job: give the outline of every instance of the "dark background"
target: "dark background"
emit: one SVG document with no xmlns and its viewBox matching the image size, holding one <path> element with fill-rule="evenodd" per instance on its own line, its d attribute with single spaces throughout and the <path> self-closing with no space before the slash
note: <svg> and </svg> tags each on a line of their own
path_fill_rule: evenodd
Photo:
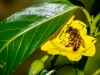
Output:
<svg viewBox="0 0 100 75">
<path fill-rule="evenodd" d="M 0 21 L 1 21 L 9 16 L 22 9 L 32 5 L 35 4 L 42 3 L 40 2 L 49 1 L 47 0 L 0 0 Z M 28 75 L 28 71 L 32 62 L 37 59 L 41 59 L 46 53 L 47 52 L 43 52 L 38 48 L 34 53 L 29 56 L 31 57 L 29 57 L 16 69 L 14 73 L 10 73 L 10 75 Z M 96 53 L 92 58 L 91 56 L 87 62 L 85 69 L 85 75 L 91 75 L 95 71 L 100 68 L 100 49 L 99 51 L 100 47 L 99 45 L 100 41 L 100 36 L 98 36 L 97 39 L 98 40 L 96 44 L 96 49 L 97 47 Z M 68 66 L 66 66 L 62 68 L 57 71 L 57 75 L 76 75 L 74 74 L 75 72 L 75 71 L 72 67 Z M 86 17 L 83 12 L 79 9 L 73 13 L 76 15 L 75 19 L 78 19 L 83 21 L 84 23 L 86 19 Z M 85 6 L 88 11 L 89 11 L 90 8 L 92 3 L 93 3 L 94 0 L 80 0 Z M 63 63 L 67 63 L 69 62 L 67 58 L 62 56 L 60 56 L 59 59 L 58 59 L 56 64 Z M 44 63 L 46 64 L 46 68 L 48 68 L 50 66 L 50 59 L 53 59 L 52 58 L 51 56 L 49 60 L 48 58 L 48 60 Z M 55 0 L 51 0 L 53 1 Z M 99 24 L 100 26 L 100 23 Z"/>
</svg>

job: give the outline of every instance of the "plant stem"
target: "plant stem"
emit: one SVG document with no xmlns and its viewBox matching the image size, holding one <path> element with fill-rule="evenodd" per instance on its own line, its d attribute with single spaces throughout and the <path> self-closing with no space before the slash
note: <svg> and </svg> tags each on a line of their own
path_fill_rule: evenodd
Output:
<svg viewBox="0 0 100 75">
<path fill-rule="evenodd" d="M 100 13 L 98 13 L 94 19 L 93 21 L 93 25 L 96 25 L 97 23 L 100 19 Z"/>
<path fill-rule="evenodd" d="M 91 17 L 89 13 L 85 8 L 81 7 L 80 7 L 82 11 L 83 11 L 86 16 L 89 23 L 90 30 L 90 34 L 88 35 L 94 36 L 96 29 L 97 22 L 100 20 L 100 13 L 97 14 L 95 18 L 93 18 L 93 14 Z"/>
<path fill-rule="evenodd" d="M 99 36 L 100 34 L 100 32 L 97 32 L 95 35 L 95 37 Z"/>
<path fill-rule="evenodd" d="M 92 34 L 94 27 L 92 24 L 93 20 L 93 16 L 91 17 L 89 13 L 85 8 L 81 7 L 80 7 L 82 11 L 83 11 L 86 16 L 89 23 L 90 31 L 89 35 L 93 36 L 92 35 Z"/>
<path fill-rule="evenodd" d="M 52 61 L 51 62 L 51 67 L 53 67 L 57 60 L 59 56 L 60 55 L 55 55 Z"/>
<path fill-rule="evenodd" d="M 98 13 L 94 19 L 93 22 L 94 27 L 96 28 L 95 33 L 94 37 L 95 36 L 96 36 L 100 35 L 100 31 L 99 33 L 98 30 L 97 24 L 100 19 L 100 13 Z"/>
<path fill-rule="evenodd" d="M 81 7 L 80 8 L 84 13 L 86 15 L 87 19 L 89 22 L 90 23 L 91 22 L 91 18 L 89 13 L 85 8 Z"/>
<path fill-rule="evenodd" d="M 91 75 L 99 75 L 100 73 L 100 69 L 99 69 L 94 73 Z"/>
<path fill-rule="evenodd" d="M 44 63 L 49 57 L 49 55 L 46 55 L 42 58 L 41 59 Z"/>
<path fill-rule="evenodd" d="M 85 66 L 88 59 L 88 57 L 84 56 L 82 58 L 78 63 L 78 69 L 84 71 Z"/>
<path fill-rule="evenodd" d="M 96 35 L 98 31 L 97 28 L 97 23 L 100 19 L 100 13 L 98 13 L 94 19 L 92 16 L 90 24 L 90 34 L 91 36 L 95 36 Z M 94 33 L 94 34 L 93 35 L 93 33 Z"/>
</svg>

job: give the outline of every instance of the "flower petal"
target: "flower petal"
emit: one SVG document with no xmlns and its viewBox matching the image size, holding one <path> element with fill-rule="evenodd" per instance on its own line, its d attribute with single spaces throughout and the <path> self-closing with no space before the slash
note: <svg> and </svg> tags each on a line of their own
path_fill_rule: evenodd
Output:
<svg viewBox="0 0 100 75">
<path fill-rule="evenodd" d="M 69 60 L 76 61 L 80 60 L 82 57 L 82 55 L 70 53 L 67 53 L 67 57 Z"/>
<path fill-rule="evenodd" d="M 41 46 L 41 50 L 43 51 L 47 51 L 47 50 L 52 48 L 56 48 L 51 42 L 50 40 L 48 41 L 44 44 Z"/>
<path fill-rule="evenodd" d="M 74 19 L 75 15 L 73 15 L 67 22 L 66 24 L 63 25 L 70 24 Z"/>
<path fill-rule="evenodd" d="M 82 57 L 82 55 L 78 54 L 71 53 L 60 49 L 58 48 L 53 48 L 55 49 L 50 49 L 46 52 L 49 54 L 54 55 L 59 55 L 66 56 L 69 60 L 73 61 L 77 61 L 81 59 Z"/>
<path fill-rule="evenodd" d="M 47 52 L 48 54 L 55 55 L 61 55 L 61 53 L 59 49 L 60 48 L 51 48 L 53 49 L 49 49 Z"/>
<path fill-rule="evenodd" d="M 76 52 L 80 54 L 81 53 L 85 51 L 89 48 L 95 45 L 93 44 L 98 40 L 96 38 L 86 35 L 85 36 L 81 36 L 83 40 L 83 42 L 85 46 L 85 48 L 81 45 L 78 51 Z M 81 44 L 82 44 L 82 43 L 81 42 Z"/>
<path fill-rule="evenodd" d="M 81 36 L 86 44 L 87 45 L 89 45 L 90 42 L 94 43 L 98 40 L 96 38 L 86 35 L 85 36 Z"/>
<path fill-rule="evenodd" d="M 82 55 L 87 56 L 94 56 L 94 55 L 96 51 L 95 45 L 92 43 L 90 43 L 87 47 L 87 49 L 82 52 Z M 88 46 L 92 45 L 91 46 L 91 47 Z"/>
</svg>

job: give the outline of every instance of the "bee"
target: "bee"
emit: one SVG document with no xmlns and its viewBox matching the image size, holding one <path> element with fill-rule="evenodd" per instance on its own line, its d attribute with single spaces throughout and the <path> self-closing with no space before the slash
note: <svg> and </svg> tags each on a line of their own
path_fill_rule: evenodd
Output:
<svg viewBox="0 0 100 75">
<path fill-rule="evenodd" d="M 68 39 L 69 39 L 68 43 L 65 44 L 66 47 L 73 47 L 73 51 L 76 51 L 80 48 L 81 44 L 84 49 L 85 47 L 85 43 L 81 36 L 80 35 L 78 29 L 74 28 L 70 26 L 69 27 L 68 29 L 67 29 L 65 33 L 68 33 L 69 35 Z"/>
<path fill-rule="evenodd" d="M 67 32 L 69 34 L 68 41 L 69 42 L 67 42 L 63 40 L 63 41 L 60 43 L 65 42 L 64 46 L 65 44 L 65 47 L 72 47 L 72 50 L 75 51 L 79 50 L 80 46 L 82 45 L 83 48 L 85 48 L 85 43 L 80 34 L 79 30 L 76 28 L 71 27 L 73 26 L 68 26 L 68 28 L 64 31 L 62 31 L 66 34 Z"/>
</svg>

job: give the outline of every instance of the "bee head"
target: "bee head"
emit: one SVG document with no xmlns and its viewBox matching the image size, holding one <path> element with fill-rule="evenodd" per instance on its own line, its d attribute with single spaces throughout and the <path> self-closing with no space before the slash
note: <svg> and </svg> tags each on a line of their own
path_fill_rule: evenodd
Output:
<svg viewBox="0 0 100 75">
<path fill-rule="evenodd" d="M 67 33 L 73 30 L 74 29 L 70 26 L 66 31 L 66 33 Z"/>
</svg>

